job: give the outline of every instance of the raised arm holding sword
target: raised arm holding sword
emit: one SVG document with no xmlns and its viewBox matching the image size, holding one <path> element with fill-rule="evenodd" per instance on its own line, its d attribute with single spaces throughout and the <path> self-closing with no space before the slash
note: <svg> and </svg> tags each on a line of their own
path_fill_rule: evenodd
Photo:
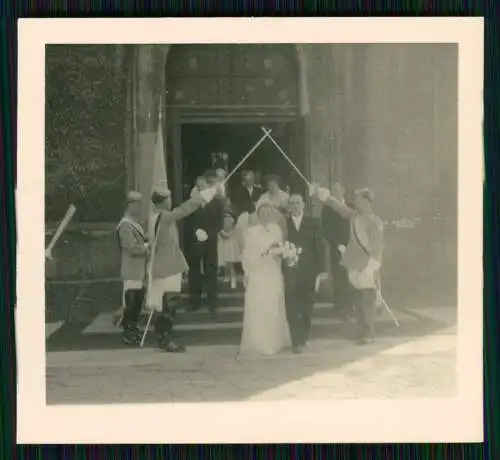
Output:
<svg viewBox="0 0 500 460">
<path fill-rule="evenodd" d="M 379 279 L 379 272 L 382 263 L 383 245 L 383 225 L 381 221 L 373 212 L 372 208 L 373 196 L 370 190 L 362 189 L 355 192 L 354 203 L 354 208 L 349 207 L 342 202 L 331 196 L 329 190 L 313 184 L 310 187 L 310 195 L 318 197 L 326 206 L 330 206 L 344 218 L 350 221 L 351 234 L 347 246 L 340 248 L 342 255 L 341 264 L 347 269 L 350 282 L 355 289 L 355 311 L 358 328 L 357 339 L 360 344 L 373 342 L 375 338 L 374 322 L 376 305 L 378 300 L 382 302 L 397 325 L 399 324 L 380 294 Z"/>
</svg>

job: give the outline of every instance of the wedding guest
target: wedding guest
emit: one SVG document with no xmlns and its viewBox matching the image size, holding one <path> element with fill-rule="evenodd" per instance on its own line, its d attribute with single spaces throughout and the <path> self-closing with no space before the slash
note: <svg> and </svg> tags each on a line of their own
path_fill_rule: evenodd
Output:
<svg viewBox="0 0 500 460">
<path fill-rule="evenodd" d="M 190 197 L 192 197 L 198 192 L 207 188 L 207 180 L 205 176 L 201 175 L 196 178 L 195 184 L 190 193 Z"/>
<path fill-rule="evenodd" d="M 147 257 L 149 252 L 149 245 L 147 236 L 140 222 L 140 206 L 142 198 L 141 193 L 131 190 L 126 196 L 126 209 L 123 217 L 117 227 L 118 241 L 121 253 L 121 277 L 123 281 L 124 301 L 123 317 L 121 322 L 124 342 L 128 345 L 139 345 L 141 338 L 141 334 L 137 327 L 144 299 L 145 290 L 144 283 L 146 272 Z"/>
<path fill-rule="evenodd" d="M 218 236 L 218 265 L 224 269 L 225 275 L 224 282 L 230 282 L 231 289 L 236 289 L 236 263 L 240 262 L 241 258 L 239 242 L 238 243 L 235 227 L 235 219 L 231 214 L 227 213 L 224 216 L 223 227 Z"/>
<path fill-rule="evenodd" d="M 186 245 L 188 252 L 188 259 L 189 267 L 188 276 L 190 307 L 193 312 L 201 308 L 201 301 L 204 285 L 208 298 L 208 307 L 211 313 L 215 313 L 218 306 L 217 278 L 218 272 L 218 235 L 223 225 L 223 219 L 225 204 L 225 199 L 220 190 L 213 200 L 200 208 L 186 220 Z M 207 171 L 204 176 L 205 182 L 200 181 L 199 187 L 216 187 L 217 179 L 214 171 Z"/>
<path fill-rule="evenodd" d="M 172 209 L 171 192 L 166 189 L 155 189 L 151 198 L 154 208 L 149 230 L 151 239 L 154 243 L 154 250 L 151 273 L 152 277 L 148 294 L 148 306 L 155 309 L 158 313 L 154 319 L 154 328 L 158 340 L 159 348 L 167 352 L 185 352 L 185 347 L 173 341 L 172 334 L 175 310 L 170 302 L 169 294 L 179 294 L 181 289 L 182 275 L 188 268 L 184 255 L 180 249 L 177 222 L 193 213 L 203 205 L 209 205 L 217 191 L 214 187 L 194 192 L 193 197 L 176 208 Z"/>
<path fill-rule="evenodd" d="M 290 196 L 286 191 L 282 190 L 281 185 L 281 179 L 279 175 L 273 174 L 268 174 L 265 179 L 267 191 L 259 198 L 262 200 L 269 201 L 278 209 L 283 212 L 288 212 L 288 205 Z"/>
<path fill-rule="evenodd" d="M 228 191 L 225 183 L 224 182 L 228 174 L 225 168 L 217 168 L 215 171 L 215 180 L 218 185 L 219 192 L 219 196 L 224 198 L 224 211 L 229 214 L 232 210 L 232 205 Z"/>
<path fill-rule="evenodd" d="M 223 183 L 225 179 L 227 176 L 227 171 L 223 168 L 217 168 L 215 171 L 216 179 L 219 184 L 221 184 L 221 192 L 225 197 L 226 193 L 226 189 L 224 184 Z"/>
<path fill-rule="evenodd" d="M 315 186 L 310 191 L 318 196 L 320 200 L 335 210 L 344 218 L 350 221 L 350 239 L 342 254 L 342 265 L 347 269 L 350 282 L 355 289 L 354 302 L 358 331 L 357 335 L 358 343 L 363 344 L 374 342 L 375 337 L 375 313 L 378 296 L 378 274 L 382 264 L 383 244 L 383 223 L 374 213 L 372 209 L 373 196 L 371 191 L 365 188 L 355 192 L 353 204 L 354 208 L 347 206 L 337 199 L 331 196 L 329 190 Z"/>
<path fill-rule="evenodd" d="M 329 206 L 323 206 L 321 218 L 323 235 L 329 246 L 329 253 L 331 274 L 333 293 L 333 302 L 335 310 L 344 321 L 348 321 L 352 317 L 353 311 L 353 288 L 349 282 L 347 270 L 341 263 L 341 248 L 347 246 L 350 236 L 350 227 L 349 222 L 340 215 L 336 210 Z M 345 204 L 344 195 L 344 189 L 339 183 L 335 183 L 332 189 L 332 196 L 340 203 Z"/>
<path fill-rule="evenodd" d="M 259 171 L 254 171 L 255 181 L 255 186 L 260 188 L 263 189 L 262 178 L 262 173 Z"/>
<path fill-rule="evenodd" d="M 238 217 L 244 213 L 252 214 L 255 210 L 255 205 L 263 193 L 262 188 L 255 183 L 255 175 L 253 171 L 249 170 L 242 171 L 242 183 L 236 187 L 232 195 L 232 199 L 233 211 L 236 217 Z"/>
</svg>

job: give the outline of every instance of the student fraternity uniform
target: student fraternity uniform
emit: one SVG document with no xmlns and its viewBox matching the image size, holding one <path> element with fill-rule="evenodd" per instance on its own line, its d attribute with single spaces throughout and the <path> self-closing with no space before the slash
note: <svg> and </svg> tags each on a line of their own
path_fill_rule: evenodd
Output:
<svg viewBox="0 0 500 460">
<path fill-rule="evenodd" d="M 208 189 L 193 195 L 193 197 L 172 210 L 160 209 L 155 209 L 151 219 L 148 233 L 153 245 L 148 277 L 149 283 L 146 303 L 149 308 L 157 312 L 154 322 L 154 327 L 161 347 L 168 351 L 183 351 L 182 347 L 175 345 L 170 339 L 175 313 L 169 304 L 168 295 L 179 293 L 181 289 L 182 275 L 188 268 L 187 262 L 181 249 L 180 250 L 177 222 L 193 213 L 203 204 L 211 201 L 215 194 L 215 189 Z M 167 198 L 170 192 L 157 190 L 154 192 Z"/>
<path fill-rule="evenodd" d="M 374 334 L 375 307 L 377 302 L 378 274 L 382 263 L 383 243 L 383 224 L 378 217 L 373 214 L 363 214 L 357 213 L 351 220 L 351 234 L 349 242 L 343 254 L 341 264 L 347 269 L 350 282 L 356 291 L 354 300 L 356 316 L 359 329 L 359 338 L 373 338 Z"/>
<path fill-rule="evenodd" d="M 118 240 L 121 253 L 121 277 L 123 282 L 125 307 L 123 315 L 122 325 L 125 333 L 125 338 L 126 342 L 132 342 L 139 334 L 137 326 L 144 299 L 145 289 L 144 284 L 146 273 L 146 268 L 148 251 L 147 246 L 148 240 L 143 228 L 139 222 L 131 216 L 125 215 L 118 224 L 117 228 Z M 140 195 L 130 194 L 128 200 L 141 200 Z"/>
<path fill-rule="evenodd" d="M 345 205 L 332 197 L 327 189 L 312 185 L 310 189 L 311 196 L 316 194 L 320 200 L 339 212 L 350 224 L 350 235 L 347 247 L 343 248 L 340 263 L 347 270 L 349 281 L 355 290 L 354 297 L 355 312 L 358 326 L 358 340 L 362 343 L 373 340 L 375 333 L 374 329 L 375 311 L 379 294 L 379 272 L 382 263 L 383 243 L 383 224 L 379 218 L 369 210 L 365 212 L 357 211 Z M 358 196 L 366 200 L 371 204 L 372 200 L 371 192 L 367 189 L 363 189 L 356 192 Z"/>
</svg>

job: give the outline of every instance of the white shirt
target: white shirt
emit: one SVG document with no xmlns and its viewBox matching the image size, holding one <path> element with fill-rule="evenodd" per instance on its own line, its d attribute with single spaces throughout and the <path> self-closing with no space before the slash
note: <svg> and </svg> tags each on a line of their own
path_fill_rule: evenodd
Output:
<svg viewBox="0 0 500 460">
<path fill-rule="evenodd" d="M 296 216 L 292 215 L 291 217 L 294 223 L 296 230 L 299 231 L 301 224 L 301 223 L 303 219 L 303 214 L 302 214 L 298 216 Z"/>
<path fill-rule="evenodd" d="M 252 186 L 245 186 L 245 187 L 247 190 L 250 196 L 253 194 L 254 187 Z"/>
</svg>

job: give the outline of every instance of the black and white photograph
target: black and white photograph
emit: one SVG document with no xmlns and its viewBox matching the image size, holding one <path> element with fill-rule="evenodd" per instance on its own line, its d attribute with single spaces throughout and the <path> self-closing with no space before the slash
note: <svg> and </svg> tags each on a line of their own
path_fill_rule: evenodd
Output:
<svg viewBox="0 0 500 460">
<path fill-rule="evenodd" d="M 459 397 L 460 303 L 468 298 L 466 308 L 481 317 L 481 296 L 459 294 L 468 278 L 459 277 L 460 213 L 479 204 L 481 150 L 463 152 L 460 142 L 462 106 L 459 102 L 460 48 L 458 40 L 387 40 L 326 41 L 268 40 L 206 39 L 195 33 L 198 40 L 142 43 L 139 36 L 100 42 L 46 41 L 43 62 L 43 154 L 39 204 L 43 202 L 44 255 L 43 295 L 35 294 L 44 322 L 44 397 L 48 408 L 93 406 L 112 411 L 115 405 L 183 403 L 266 403 L 270 412 L 275 402 L 388 401 L 450 399 Z M 471 203 L 462 209 L 459 175 L 471 155 Z M 471 337 L 470 346 L 480 360 L 480 342 Z M 477 273 L 471 276 L 469 288 L 474 289 Z M 479 234 L 474 227 L 468 234 L 473 240 Z M 481 411 L 470 416 L 480 420 Z"/>
</svg>

